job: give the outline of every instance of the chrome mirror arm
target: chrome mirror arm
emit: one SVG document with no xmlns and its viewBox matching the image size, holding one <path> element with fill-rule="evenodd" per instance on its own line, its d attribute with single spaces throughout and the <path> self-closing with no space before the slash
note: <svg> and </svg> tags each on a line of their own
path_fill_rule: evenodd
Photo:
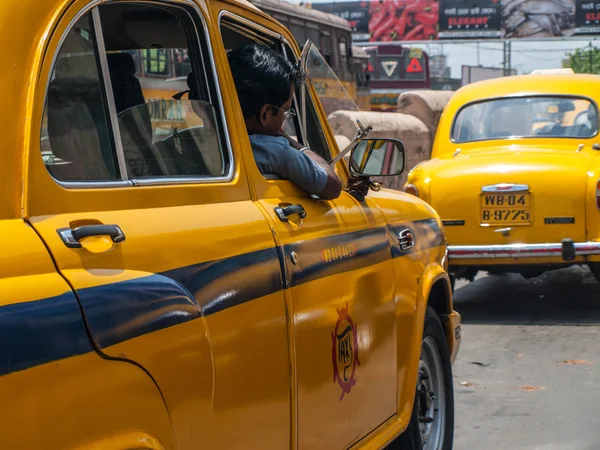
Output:
<svg viewBox="0 0 600 450">
<path fill-rule="evenodd" d="M 345 156 L 352 151 L 355 146 L 362 140 L 366 138 L 369 133 L 372 129 L 370 125 L 364 128 L 360 121 L 361 120 L 356 119 L 358 127 L 357 134 L 353 141 L 332 160 L 329 164 L 332 168 Z"/>
</svg>

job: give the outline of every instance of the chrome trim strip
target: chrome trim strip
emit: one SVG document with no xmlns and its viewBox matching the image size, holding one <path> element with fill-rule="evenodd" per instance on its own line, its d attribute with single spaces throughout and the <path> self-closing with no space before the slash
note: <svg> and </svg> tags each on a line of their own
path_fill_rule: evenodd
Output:
<svg viewBox="0 0 600 450">
<path fill-rule="evenodd" d="M 101 74 L 104 85 L 107 102 L 109 117 L 114 139 L 116 153 L 121 179 L 125 181 L 128 177 L 126 164 L 117 113 L 112 82 L 110 75 L 100 15 L 99 9 L 94 7 L 92 14 L 96 44 L 102 73 Z"/>
<path fill-rule="evenodd" d="M 419 197 L 419 191 L 417 187 L 413 184 L 410 184 L 410 183 L 405 186 L 404 191 L 405 192 L 409 194 L 411 194 L 412 193 L 408 192 L 409 189 L 413 189 L 415 193 L 414 196 Z"/>
<path fill-rule="evenodd" d="M 530 189 L 528 185 L 524 184 L 500 183 L 493 185 L 487 185 L 482 187 L 482 192 L 492 192 L 496 193 L 497 192 L 501 193 L 508 192 L 526 192 Z"/>
<path fill-rule="evenodd" d="M 223 179 L 217 179 L 213 177 L 206 177 L 208 178 L 184 176 L 179 177 L 175 176 L 166 176 L 162 177 L 135 178 L 130 179 L 134 186 L 159 186 L 164 185 L 185 184 L 214 183 L 218 181 L 225 182 L 229 180 Z"/>
<path fill-rule="evenodd" d="M 131 180 L 113 181 L 88 181 L 66 182 L 58 180 L 51 175 L 52 178 L 61 186 L 66 188 L 83 189 L 117 188 L 118 187 L 133 187 L 133 183 Z"/>
<path fill-rule="evenodd" d="M 514 258 L 551 257 L 562 257 L 562 244 L 558 243 L 543 243 L 541 244 L 519 244 L 497 245 L 450 246 L 448 246 L 449 256 L 450 260 L 463 259 L 491 259 Z M 574 244 L 575 252 L 576 256 L 596 255 L 600 255 L 600 242 L 585 242 Z"/>
</svg>

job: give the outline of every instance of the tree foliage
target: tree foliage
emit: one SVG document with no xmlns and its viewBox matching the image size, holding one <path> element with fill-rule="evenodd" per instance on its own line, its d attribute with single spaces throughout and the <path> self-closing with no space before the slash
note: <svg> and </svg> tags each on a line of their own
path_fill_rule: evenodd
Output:
<svg viewBox="0 0 600 450">
<path fill-rule="evenodd" d="M 568 60 L 565 62 L 564 67 L 570 67 L 575 73 L 587 73 L 600 74 L 600 48 L 590 47 L 592 48 L 577 49 L 572 53 L 568 54 Z"/>
</svg>

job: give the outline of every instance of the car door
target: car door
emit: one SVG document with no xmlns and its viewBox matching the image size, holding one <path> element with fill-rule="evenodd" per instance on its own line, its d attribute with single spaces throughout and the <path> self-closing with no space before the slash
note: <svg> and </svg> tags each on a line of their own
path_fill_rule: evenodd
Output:
<svg viewBox="0 0 600 450">
<path fill-rule="evenodd" d="M 223 108 L 218 72 L 211 51 L 205 5 L 190 2 L 116 3 L 91 7 L 77 0 L 63 15 L 50 42 L 41 73 L 32 120 L 25 215 L 48 248 L 59 271 L 76 292 L 93 345 L 107 358 L 130 361 L 146 370 L 158 385 L 169 410 L 179 448 L 284 448 L 290 444 L 290 376 L 285 304 L 279 257 L 268 222 L 250 196 L 248 180 L 241 159 L 235 118 Z M 172 96 L 177 90 L 183 93 L 177 101 Z"/>
<path fill-rule="evenodd" d="M 247 137 L 244 142 L 247 156 L 245 160 L 256 202 L 269 221 L 282 257 L 285 272 L 286 300 L 291 318 L 290 341 L 293 366 L 295 417 L 297 446 L 301 449 L 326 449 L 345 448 L 357 441 L 396 413 L 397 396 L 394 285 L 389 243 L 381 213 L 366 200 L 363 204 L 345 192 L 336 200 L 328 201 L 311 197 L 286 180 L 267 179 L 260 174 L 253 159 Z M 229 5 L 218 4 L 226 50 L 245 42 L 242 36 L 260 43 L 267 43 L 283 52 L 284 48 L 279 43 L 279 33 L 271 31 L 265 20 Z M 321 127 L 316 106 L 309 100 L 307 121 L 312 142 L 303 142 L 326 157 L 330 154 L 326 133 Z M 295 129 L 293 135 L 302 137 L 300 130 Z M 231 34 L 236 29 L 239 34 L 235 40 Z M 346 176 L 342 167 L 339 174 Z M 286 51 L 292 55 L 289 44 Z"/>
</svg>

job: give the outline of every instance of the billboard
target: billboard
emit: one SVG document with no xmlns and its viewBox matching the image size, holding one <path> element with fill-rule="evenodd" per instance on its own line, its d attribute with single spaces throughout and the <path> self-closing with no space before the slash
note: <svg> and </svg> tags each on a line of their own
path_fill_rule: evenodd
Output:
<svg viewBox="0 0 600 450">
<path fill-rule="evenodd" d="M 576 0 L 575 23 L 575 34 L 600 34 L 600 1 L 594 1 Z"/>
<path fill-rule="evenodd" d="M 441 0 L 441 4 L 439 16 L 439 35 L 440 39 L 450 38 L 452 39 L 465 38 L 500 38 L 502 33 L 501 26 L 501 6 L 499 0 Z"/>
<path fill-rule="evenodd" d="M 600 0 L 370 0 L 307 4 L 308 7 L 337 15 L 349 21 L 353 31 L 353 39 L 357 42 L 375 42 L 440 40 L 447 39 L 534 39 L 572 36 L 576 34 L 600 34 Z"/>
<path fill-rule="evenodd" d="M 388 42 L 395 41 L 428 40 L 437 40 L 439 5 L 438 0 L 375 0 L 373 1 L 358 1 L 327 3 L 312 3 L 311 8 L 336 15 L 349 21 L 352 28 L 354 41 Z"/>
<path fill-rule="evenodd" d="M 575 32 L 575 0 L 502 0 L 502 37 L 508 39 L 557 37 L 570 36 Z"/>
<path fill-rule="evenodd" d="M 369 41 L 369 33 L 369 1 L 342 1 L 344 2 L 326 3 L 320 3 L 308 4 L 307 6 L 313 9 L 336 15 L 348 21 L 352 29 L 354 41 Z"/>
</svg>

